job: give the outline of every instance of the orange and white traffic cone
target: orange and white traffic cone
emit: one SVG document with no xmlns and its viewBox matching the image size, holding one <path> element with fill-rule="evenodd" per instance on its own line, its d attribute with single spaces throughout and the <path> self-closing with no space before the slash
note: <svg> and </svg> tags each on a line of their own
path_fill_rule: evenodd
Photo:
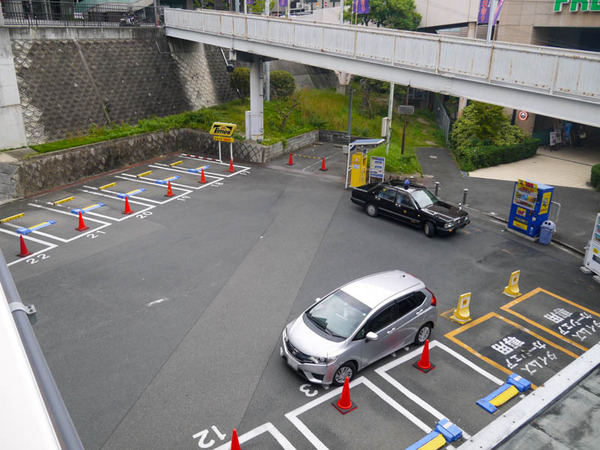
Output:
<svg viewBox="0 0 600 450">
<path fill-rule="evenodd" d="M 202 169 L 201 172 L 201 176 L 200 183 L 206 183 L 206 177 L 205 179 L 204 169 Z"/>
<path fill-rule="evenodd" d="M 291 166 L 294 165 L 292 153 L 290 151 L 289 158 L 287 165 Z"/>
<path fill-rule="evenodd" d="M 170 181 L 168 181 L 168 186 L 167 193 L 165 195 L 166 197 L 170 197 L 174 196 L 171 185 Z"/>
<path fill-rule="evenodd" d="M 127 195 L 125 198 L 125 208 L 123 212 L 123 214 L 132 214 L 133 212 L 130 207 Z"/>
<path fill-rule="evenodd" d="M 429 340 L 426 340 L 424 346 L 422 354 L 420 360 L 417 362 L 413 363 L 414 368 L 415 367 L 424 373 L 426 373 L 434 369 L 435 365 L 431 364 L 429 360 Z"/>
<path fill-rule="evenodd" d="M 323 171 L 327 171 L 328 169 L 326 167 L 325 159 L 323 156 L 322 160 L 322 164 L 320 170 Z"/>
<path fill-rule="evenodd" d="M 78 228 L 75 228 L 76 231 L 83 231 L 88 229 L 90 228 L 86 226 L 83 219 L 82 213 L 83 212 L 79 211 L 79 223 Z"/>
<path fill-rule="evenodd" d="M 21 257 L 25 257 L 31 255 L 32 253 L 27 249 L 25 241 L 23 237 L 24 236 L 20 236 L 20 252 L 17 256 Z"/>
<path fill-rule="evenodd" d="M 241 450 L 237 433 L 237 429 L 233 429 L 231 445 L 231 450 Z"/>
<path fill-rule="evenodd" d="M 233 173 L 234 172 L 235 172 L 233 164 L 233 160 L 232 158 L 230 159 L 229 172 Z"/>
<path fill-rule="evenodd" d="M 350 398 L 349 379 L 350 378 L 346 377 L 340 399 L 336 402 L 332 402 L 332 404 L 341 414 L 346 414 L 352 411 L 358 407 L 355 403 L 353 404 Z"/>
</svg>

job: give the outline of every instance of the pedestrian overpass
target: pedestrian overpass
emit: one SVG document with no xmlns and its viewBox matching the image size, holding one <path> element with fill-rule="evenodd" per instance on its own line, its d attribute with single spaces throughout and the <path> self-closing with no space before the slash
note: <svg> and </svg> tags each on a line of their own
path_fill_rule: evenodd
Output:
<svg viewBox="0 0 600 450">
<path fill-rule="evenodd" d="M 281 59 L 440 93 L 461 97 L 566 120 L 596 127 L 600 126 L 600 54 L 596 53 L 500 42 L 489 42 L 477 39 L 442 36 L 429 34 L 351 25 L 335 25 L 256 15 L 246 15 L 220 11 L 165 9 L 165 31 L 167 36 L 221 47 L 246 55 L 251 62 L 251 108 L 246 121 L 252 139 L 262 139 L 263 132 L 262 105 L 262 61 L 272 59 Z"/>
</svg>

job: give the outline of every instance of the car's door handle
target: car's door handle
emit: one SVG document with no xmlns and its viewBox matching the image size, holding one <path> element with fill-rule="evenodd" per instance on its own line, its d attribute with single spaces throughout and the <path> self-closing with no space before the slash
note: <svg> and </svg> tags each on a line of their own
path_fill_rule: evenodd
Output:
<svg viewBox="0 0 600 450">
<path fill-rule="evenodd" d="M 422 309 L 420 310 L 415 313 L 416 315 L 417 316 L 418 316 L 424 313 L 424 310 Z"/>
<path fill-rule="evenodd" d="M 396 329 L 397 328 L 393 328 L 389 330 L 388 329 L 387 334 L 389 334 L 395 331 Z"/>
</svg>

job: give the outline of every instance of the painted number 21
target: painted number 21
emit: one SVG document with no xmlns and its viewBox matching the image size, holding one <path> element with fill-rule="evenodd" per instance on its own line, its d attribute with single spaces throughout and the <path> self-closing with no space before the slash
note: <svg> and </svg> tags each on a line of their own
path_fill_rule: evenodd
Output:
<svg viewBox="0 0 600 450">
<path fill-rule="evenodd" d="M 211 448 L 215 443 L 215 439 L 211 439 L 209 435 L 210 431 L 209 429 L 205 429 L 193 435 L 193 439 L 198 439 L 198 446 L 201 448 Z M 221 433 L 216 426 L 212 426 L 211 428 L 214 433 L 219 440 L 223 441 L 226 437 L 226 435 Z"/>
</svg>

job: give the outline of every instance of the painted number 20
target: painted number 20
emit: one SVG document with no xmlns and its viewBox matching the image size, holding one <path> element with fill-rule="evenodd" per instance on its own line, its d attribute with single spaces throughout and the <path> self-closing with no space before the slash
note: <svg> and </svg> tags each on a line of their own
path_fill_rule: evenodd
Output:
<svg viewBox="0 0 600 450">
<path fill-rule="evenodd" d="M 215 443 L 215 439 L 211 439 L 209 436 L 210 431 L 209 429 L 205 429 L 193 435 L 193 439 L 198 439 L 198 446 L 201 448 L 211 448 Z M 226 437 L 226 435 L 221 433 L 216 426 L 212 426 L 211 428 L 214 433 L 219 440 L 223 441 Z"/>
</svg>

